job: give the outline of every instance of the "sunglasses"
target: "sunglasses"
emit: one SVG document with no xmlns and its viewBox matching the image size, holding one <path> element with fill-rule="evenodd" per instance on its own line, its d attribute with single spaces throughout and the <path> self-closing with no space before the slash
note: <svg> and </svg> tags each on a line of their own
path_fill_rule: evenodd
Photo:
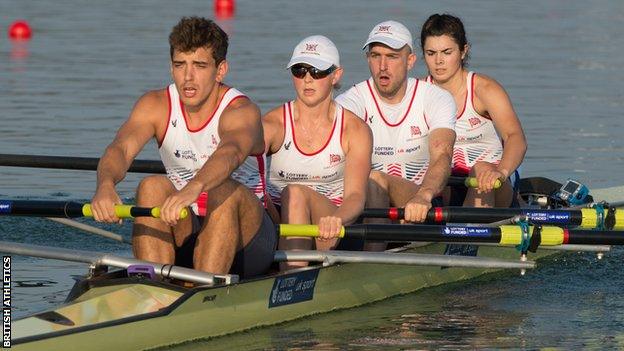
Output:
<svg viewBox="0 0 624 351">
<path fill-rule="evenodd" d="M 322 79 L 326 77 L 337 69 L 337 67 L 333 65 L 329 68 L 325 70 L 320 70 L 314 67 L 310 66 L 306 66 L 298 64 L 291 67 L 291 72 L 293 76 L 299 79 L 303 79 L 308 72 L 312 78 L 316 80 L 318 79 Z"/>
</svg>

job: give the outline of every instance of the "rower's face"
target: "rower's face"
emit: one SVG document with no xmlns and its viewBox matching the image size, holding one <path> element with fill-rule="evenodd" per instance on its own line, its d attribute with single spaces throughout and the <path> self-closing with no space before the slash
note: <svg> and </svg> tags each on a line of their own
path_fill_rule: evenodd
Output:
<svg viewBox="0 0 624 351">
<path fill-rule="evenodd" d="M 199 48 L 191 52 L 181 52 L 175 49 L 171 64 L 171 74 L 182 101 L 186 106 L 199 107 L 207 100 L 215 86 L 223 80 L 227 72 L 228 66 L 225 60 L 216 65 L 210 48 Z"/>
<path fill-rule="evenodd" d="M 436 82 L 445 82 L 459 72 L 462 67 L 462 62 L 468 50 L 467 46 L 461 50 L 455 40 L 451 37 L 447 35 L 431 36 L 426 38 L 423 49 L 425 62 L 431 75 Z"/>
<path fill-rule="evenodd" d="M 309 72 L 302 78 L 299 78 L 292 76 L 293 83 L 298 99 L 309 106 L 314 106 L 331 96 L 333 90 L 333 86 L 339 82 L 343 72 L 341 67 L 339 67 L 327 76 L 319 79 L 314 79 Z"/>
<path fill-rule="evenodd" d="M 414 65 L 416 61 L 416 55 L 411 52 L 410 48 L 406 45 L 400 50 L 394 49 L 382 44 L 371 44 L 366 55 L 370 71 L 377 90 L 379 94 L 386 98 L 391 99 L 395 98 L 403 86 L 406 86 L 408 72 Z"/>
</svg>

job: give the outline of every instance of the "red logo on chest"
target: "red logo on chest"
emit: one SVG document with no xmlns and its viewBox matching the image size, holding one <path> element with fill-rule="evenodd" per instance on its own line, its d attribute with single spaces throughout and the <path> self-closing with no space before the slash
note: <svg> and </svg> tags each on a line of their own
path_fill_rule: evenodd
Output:
<svg viewBox="0 0 624 351">
<path fill-rule="evenodd" d="M 421 136 L 422 134 L 420 128 L 417 126 L 411 126 L 410 129 L 412 138 L 414 136 Z"/>
<path fill-rule="evenodd" d="M 341 156 L 339 155 L 334 154 L 330 154 L 330 166 L 334 165 L 341 162 Z"/>
<path fill-rule="evenodd" d="M 471 127 L 473 127 L 477 126 L 481 124 L 481 120 L 480 119 L 476 117 L 471 117 L 473 118 L 469 118 L 469 120 L 468 120 Z"/>
</svg>

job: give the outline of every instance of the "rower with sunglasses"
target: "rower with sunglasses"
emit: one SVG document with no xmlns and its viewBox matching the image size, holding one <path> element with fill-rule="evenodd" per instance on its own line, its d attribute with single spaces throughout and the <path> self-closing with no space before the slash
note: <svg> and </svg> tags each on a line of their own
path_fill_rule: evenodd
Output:
<svg viewBox="0 0 624 351">
<path fill-rule="evenodd" d="M 424 222 L 432 201 L 443 190 L 449 175 L 455 134 L 454 129 L 456 108 L 452 95 L 430 83 L 406 76 L 416 61 L 411 34 L 405 26 L 395 21 L 387 21 L 378 24 L 373 28 L 363 47 L 365 51 L 372 78 L 355 85 L 337 98 L 337 102 L 363 119 L 371 128 L 373 135 L 372 169 L 367 197 L 367 207 L 381 207 L 396 206 L 405 207 L 405 220 L 412 222 Z M 369 245 L 369 249 L 382 249 Z"/>
<path fill-rule="evenodd" d="M 304 39 L 295 48 L 287 66 L 291 71 L 296 95 L 295 99 L 270 111 L 263 118 L 266 151 L 271 157 L 268 190 L 275 203 L 281 206 L 281 223 L 300 224 L 318 224 L 320 237 L 316 239 L 295 237 L 281 238 L 279 248 L 283 250 L 310 249 L 315 245 L 318 250 L 328 250 L 336 247 L 341 226 L 354 222 L 363 210 L 370 167 L 372 137 L 369 129 L 361 119 L 334 102 L 332 90 L 339 82 L 343 72 L 340 66 L 338 49 L 327 37 L 316 35 Z M 284 269 L 306 266 L 307 262 L 287 262 L 280 267 Z"/>
</svg>

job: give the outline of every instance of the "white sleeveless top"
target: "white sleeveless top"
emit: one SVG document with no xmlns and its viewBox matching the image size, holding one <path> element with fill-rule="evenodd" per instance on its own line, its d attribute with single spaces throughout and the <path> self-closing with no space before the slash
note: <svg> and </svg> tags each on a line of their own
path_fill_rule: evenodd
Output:
<svg viewBox="0 0 624 351">
<path fill-rule="evenodd" d="M 275 203 L 281 204 L 281 192 L 289 184 L 298 184 L 307 186 L 326 197 L 336 205 L 341 205 L 343 197 L 345 156 L 341 143 L 344 120 L 344 109 L 336 103 L 335 115 L 332 130 L 328 139 L 323 147 L 314 153 L 306 153 L 299 148 L 294 131 L 293 101 L 284 104 L 283 109 L 284 141 L 279 150 L 271 156 L 268 192 Z"/>
<path fill-rule="evenodd" d="M 429 165 L 429 140 L 428 136 L 431 130 L 438 128 L 445 128 L 454 129 L 454 116 L 456 107 L 449 93 L 429 83 L 413 78 L 408 78 L 405 96 L 399 104 L 391 105 L 386 104 L 378 97 L 372 77 L 356 85 L 336 99 L 341 104 L 365 120 L 372 130 L 373 140 L 372 169 L 382 171 L 388 174 L 398 176 L 418 184 L 422 182 Z"/>
<path fill-rule="evenodd" d="M 467 76 L 466 86 L 467 90 L 466 98 L 463 111 L 457 113 L 456 130 L 456 140 L 453 155 L 453 173 L 460 175 L 467 175 L 476 162 L 483 161 L 494 164 L 498 164 L 502 158 L 503 150 L 501 139 L 496 130 L 490 117 L 480 115 L 474 108 L 474 87 L 475 73 L 471 71 Z M 432 80 L 430 75 L 428 81 Z"/>
<path fill-rule="evenodd" d="M 202 127 L 193 130 L 188 127 L 180 98 L 175 85 L 171 84 L 167 89 L 170 110 L 168 123 L 163 140 L 159 147 L 160 156 L 167 172 L 167 176 L 178 190 L 182 189 L 196 174 L 217 148 L 220 142 L 218 130 L 221 115 L 227 106 L 237 98 L 247 98 L 244 94 L 233 88 L 229 88 L 219 102 L 213 114 Z M 265 154 L 248 156 L 244 162 L 232 173 L 231 177 L 246 186 L 262 200 L 265 200 L 266 185 Z M 201 215 L 205 215 L 205 203 L 196 203 L 191 206 L 195 213 Z"/>
</svg>

